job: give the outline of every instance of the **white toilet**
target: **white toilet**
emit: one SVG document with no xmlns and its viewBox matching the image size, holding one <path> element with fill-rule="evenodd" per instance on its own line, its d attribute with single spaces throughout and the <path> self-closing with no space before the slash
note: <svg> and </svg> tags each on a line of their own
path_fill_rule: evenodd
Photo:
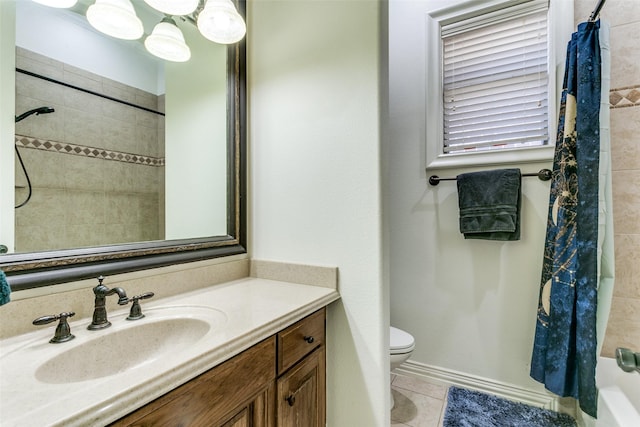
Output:
<svg viewBox="0 0 640 427">
<path fill-rule="evenodd" d="M 398 367 L 404 362 L 409 359 L 415 347 L 415 342 L 412 335 L 391 325 L 390 330 L 390 358 L 391 372 Z M 393 394 L 391 392 L 391 408 L 393 408 L 394 404 Z"/>
</svg>

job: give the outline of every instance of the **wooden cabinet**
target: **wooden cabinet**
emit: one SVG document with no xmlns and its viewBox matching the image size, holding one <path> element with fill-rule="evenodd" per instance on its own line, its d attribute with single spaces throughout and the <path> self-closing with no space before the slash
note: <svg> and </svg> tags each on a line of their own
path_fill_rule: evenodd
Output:
<svg viewBox="0 0 640 427">
<path fill-rule="evenodd" d="M 161 427 L 187 426 L 192 427 L 206 426 L 243 427 L 272 427 L 274 418 L 273 406 L 275 373 L 275 340 L 272 336 L 220 365 L 208 371 L 112 424 L 112 426 Z"/>
<path fill-rule="evenodd" d="M 210 370 L 113 423 L 112 427 L 134 426 L 139 427 L 172 427 L 179 426 L 200 427 L 316 427 L 325 426 L 325 308 L 315 313 Z"/>
<path fill-rule="evenodd" d="M 325 310 L 322 309 L 277 334 L 278 352 L 278 372 L 276 406 L 277 427 L 320 427 L 326 425 L 325 396 L 326 389 L 325 348 Z"/>
</svg>

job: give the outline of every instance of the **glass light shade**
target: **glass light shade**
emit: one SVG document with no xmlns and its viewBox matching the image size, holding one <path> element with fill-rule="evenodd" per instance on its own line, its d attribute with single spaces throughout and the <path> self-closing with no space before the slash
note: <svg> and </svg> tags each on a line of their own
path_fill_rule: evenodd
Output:
<svg viewBox="0 0 640 427">
<path fill-rule="evenodd" d="M 113 37 L 129 40 L 139 39 L 143 35 L 144 29 L 141 21 L 136 14 L 132 4 L 129 0 L 96 0 L 96 2 L 88 8 L 86 13 L 87 19 L 91 25 L 99 31 Z"/>
<path fill-rule="evenodd" d="M 197 25 L 199 30 L 204 37 L 212 41 L 223 44 L 230 44 L 240 41 L 246 33 L 246 25 L 243 19 L 237 11 L 231 0 L 208 0 L 204 8 L 200 13 L 197 19 Z"/>
<path fill-rule="evenodd" d="M 186 15 L 190 14 L 195 11 L 196 7 L 198 6 L 199 0 L 144 0 L 148 5 L 155 9 L 168 15 L 172 15 L 176 16 L 181 15 Z"/>
<path fill-rule="evenodd" d="M 33 0 L 34 2 L 47 6 L 57 8 L 70 8 L 74 6 L 77 2 L 77 0 Z"/>
<path fill-rule="evenodd" d="M 155 27 L 151 35 L 146 38 L 144 43 L 147 50 L 154 55 L 163 59 L 176 62 L 184 62 L 190 59 L 191 54 L 190 49 L 186 44 L 182 32 L 171 18 L 165 18 L 162 22 L 158 23 Z"/>
</svg>

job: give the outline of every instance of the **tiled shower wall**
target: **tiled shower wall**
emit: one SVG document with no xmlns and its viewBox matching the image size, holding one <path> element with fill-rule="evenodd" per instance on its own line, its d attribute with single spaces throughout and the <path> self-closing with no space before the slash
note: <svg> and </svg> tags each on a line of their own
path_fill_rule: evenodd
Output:
<svg viewBox="0 0 640 427">
<path fill-rule="evenodd" d="M 627 347 L 640 352 L 640 130 L 640 45 L 635 34 L 637 28 L 640 24 L 640 3 L 636 0 L 607 0 L 600 17 L 610 23 L 611 67 L 611 122 L 613 197 L 616 269 L 614 296 L 602 354 L 612 358 L 616 347 Z M 587 19 L 598 0 L 576 0 L 575 9 L 576 24 Z"/>
<path fill-rule="evenodd" d="M 54 107 L 54 113 L 30 117 L 16 124 L 16 144 L 22 156 L 33 186 L 31 200 L 23 207 L 16 209 L 16 252 L 24 252 L 164 239 L 164 116 L 143 110 L 20 73 L 16 73 L 16 114 L 41 106 Z M 156 111 L 164 111 L 164 98 L 122 84 L 23 49 L 17 48 L 15 67 Z M 27 197 L 25 176 L 16 158 L 16 205 Z"/>
</svg>

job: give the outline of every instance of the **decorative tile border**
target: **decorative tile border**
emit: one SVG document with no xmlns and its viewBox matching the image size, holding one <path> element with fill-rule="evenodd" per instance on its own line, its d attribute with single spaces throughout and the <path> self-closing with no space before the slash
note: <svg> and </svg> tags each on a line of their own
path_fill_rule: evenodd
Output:
<svg viewBox="0 0 640 427">
<path fill-rule="evenodd" d="M 21 147 L 94 158 L 159 167 L 165 166 L 165 159 L 137 154 L 115 151 L 80 145 L 40 139 L 22 135 L 15 135 L 15 143 Z M 622 108 L 627 107 L 640 106 L 640 85 L 636 86 L 626 87 L 609 90 L 611 91 L 609 96 L 611 108 Z"/>
<path fill-rule="evenodd" d="M 611 89 L 609 97 L 611 106 L 611 108 L 620 108 L 627 107 L 640 106 L 640 85 L 635 86 L 626 87 L 615 89 Z"/>
<path fill-rule="evenodd" d="M 80 145 L 40 139 L 21 135 L 15 135 L 15 143 L 21 147 L 74 155 L 123 162 L 157 167 L 161 167 L 165 165 L 165 159 L 137 154 L 127 153 Z"/>
</svg>

